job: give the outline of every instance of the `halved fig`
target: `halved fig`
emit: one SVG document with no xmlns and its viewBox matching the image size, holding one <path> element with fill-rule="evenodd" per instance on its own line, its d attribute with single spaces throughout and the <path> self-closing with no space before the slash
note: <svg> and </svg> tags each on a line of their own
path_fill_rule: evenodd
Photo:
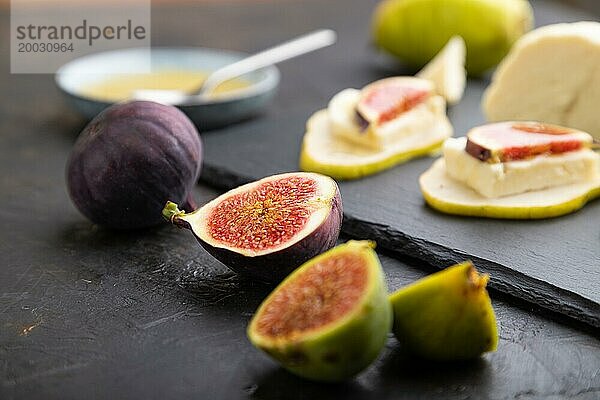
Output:
<svg viewBox="0 0 600 400">
<path fill-rule="evenodd" d="M 234 271 L 271 282 L 278 282 L 307 260 L 334 246 L 338 237 L 342 220 L 342 203 L 338 186 L 333 179 L 320 174 L 299 172 L 271 176 L 236 188 L 218 197 L 194 212 L 187 214 L 179 210 L 175 203 L 167 203 L 163 211 L 163 216 L 175 225 L 191 230 L 201 245 L 217 259 Z"/>
<path fill-rule="evenodd" d="M 374 82 L 364 87 L 361 92 L 361 96 L 356 107 L 357 117 L 357 123 L 364 131 L 370 124 L 380 125 L 390 121 L 398 117 L 426 100 L 434 91 L 434 87 L 433 83 L 427 80 L 413 77 L 393 77 Z"/>
<path fill-rule="evenodd" d="M 477 357 L 482 354 L 496 349 L 498 338 L 495 316 L 488 293 L 485 288 L 488 280 L 488 275 L 480 275 L 471 262 L 465 262 L 440 271 L 398 290 L 390 296 L 394 317 L 393 331 L 397 338 L 409 351 L 426 358 L 446 360 L 465 359 Z"/>
<path fill-rule="evenodd" d="M 351 377 L 365 368 L 375 359 L 385 344 L 392 321 L 391 308 L 387 295 L 387 289 L 381 265 L 373 248 L 375 243 L 367 241 L 349 241 L 309 261 L 295 271 L 278 286 L 262 303 L 248 326 L 247 334 L 253 345 L 267 353 L 291 372 L 305 378 L 322 381 L 338 381 Z"/>
<path fill-rule="evenodd" d="M 591 146 L 593 140 L 592 136 L 584 132 L 561 126 L 529 121 L 521 122 L 504 122 L 488 124 L 471 129 L 467 135 L 466 152 L 482 161 L 493 163 L 521 160 L 545 154 L 559 154 L 582 149 Z"/>
</svg>

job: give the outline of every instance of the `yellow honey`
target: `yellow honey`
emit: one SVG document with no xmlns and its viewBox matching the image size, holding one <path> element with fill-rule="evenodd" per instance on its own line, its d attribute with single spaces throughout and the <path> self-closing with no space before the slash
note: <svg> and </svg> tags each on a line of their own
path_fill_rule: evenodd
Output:
<svg viewBox="0 0 600 400">
<path fill-rule="evenodd" d="M 198 88 L 201 84 L 208 76 L 210 72 L 202 71 L 176 70 L 163 70 L 154 72 L 141 74 L 116 74 L 102 80 L 81 88 L 80 95 L 102 101 L 115 102 L 121 101 L 130 98 L 135 90 L 145 89 L 158 90 L 181 90 L 185 92 L 190 92 Z M 240 78 L 236 78 L 225 82 L 214 89 L 211 95 L 216 96 L 232 91 L 243 89 L 249 86 L 250 82 Z"/>
</svg>

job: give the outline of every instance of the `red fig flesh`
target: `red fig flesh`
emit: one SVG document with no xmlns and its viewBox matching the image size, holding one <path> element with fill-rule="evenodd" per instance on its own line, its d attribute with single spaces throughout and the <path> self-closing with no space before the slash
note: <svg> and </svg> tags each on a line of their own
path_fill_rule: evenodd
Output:
<svg viewBox="0 0 600 400">
<path fill-rule="evenodd" d="M 257 333 L 271 339 L 296 336 L 309 333 L 314 330 L 328 325 L 341 318 L 353 308 L 363 295 L 368 282 L 368 270 L 359 254 L 350 253 L 324 260 L 314 271 L 296 276 L 293 285 L 289 285 L 275 294 L 265 306 L 262 312 L 262 317 L 256 321 L 256 329 Z M 314 301 L 319 298 L 323 301 Z"/>
<path fill-rule="evenodd" d="M 222 195 L 191 214 L 182 213 L 171 203 L 166 206 L 162 214 L 174 224 L 191 229 L 202 246 L 216 258 L 235 271 L 273 282 L 280 281 L 294 269 L 309 259 L 334 246 L 340 231 L 342 216 L 342 202 L 337 184 L 329 177 L 312 173 L 289 173 L 269 177 L 241 186 Z"/>
<path fill-rule="evenodd" d="M 366 121 L 366 123 L 379 125 L 392 120 L 423 102 L 433 93 L 433 86 L 430 82 L 423 79 L 410 77 L 395 77 L 377 81 L 368 85 L 361 90 L 361 97 L 357 106 L 357 114 L 360 120 Z"/>
<path fill-rule="evenodd" d="M 475 158 L 492 163 L 521 160 L 544 154 L 559 154 L 582 149 L 592 144 L 592 136 L 584 132 L 569 128 L 536 122 L 502 122 L 489 124 L 474 128 L 468 133 L 466 151 Z"/>
</svg>

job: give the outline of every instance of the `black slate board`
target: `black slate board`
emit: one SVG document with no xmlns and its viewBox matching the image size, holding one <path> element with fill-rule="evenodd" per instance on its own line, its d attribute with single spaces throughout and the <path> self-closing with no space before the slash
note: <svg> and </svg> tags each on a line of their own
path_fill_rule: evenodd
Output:
<svg viewBox="0 0 600 400">
<path fill-rule="evenodd" d="M 492 287 L 554 311 L 558 311 L 596 327 L 600 326 L 600 202 L 595 201 L 573 215 L 542 221 L 508 221 L 455 217 L 434 212 L 424 205 L 417 183 L 418 176 L 429 167 L 433 159 L 427 158 L 410 162 L 375 176 L 340 184 L 345 210 L 344 232 L 349 235 L 376 239 L 380 245 L 402 255 L 412 256 L 441 268 L 470 257 L 481 269 L 492 274 Z M 280 95 L 276 103 L 263 118 L 216 132 L 209 132 L 203 135 L 206 146 L 205 170 L 201 178 L 207 183 L 224 188 L 278 172 L 297 170 L 298 154 L 306 120 L 311 113 L 325 106 L 332 95 L 344 87 L 360 87 L 370 81 L 394 74 L 410 73 L 389 62 L 369 47 L 367 27 L 364 21 L 370 14 L 373 5 L 366 5 L 336 16 L 328 15 L 326 23 L 339 31 L 338 45 L 282 65 L 283 81 Z M 463 135 L 467 129 L 484 121 L 479 108 L 481 95 L 489 79 L 469 80 L 464 100 L 448 111 L 458 137 Z M 596 15 L 554 2 L 533 2 L 538 26 L 562 20 L 598 19 Z"/>
</svg>

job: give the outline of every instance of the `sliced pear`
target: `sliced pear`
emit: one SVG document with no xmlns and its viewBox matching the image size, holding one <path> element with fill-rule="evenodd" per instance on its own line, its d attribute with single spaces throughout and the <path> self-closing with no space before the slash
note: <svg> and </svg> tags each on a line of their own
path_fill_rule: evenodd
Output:
<svg viewBox="0 0 600 400">
<path fill-rule="evenodd" d="M 438 151 L 444 140 L 452 135 L 452 127 L 446 118 L 439 120 L 427 135 L 421 134 L 408 135 L 399 139 L 393 144 L 380 149 L 369 148 L 340 138 L 332 134 L 327 110 L 320 110 L 311 116 L 307 123 L 307 130 L 304 137 L 300 157 L 300 168 L 305 171 L 319 172 L 337 179 L 354 179 L 376 173 L 416 157 L 429 155 Z"/>
<path fill-rule="evenodd" d="M 444 213 L 469 216 L 509 219 L 537 219 L 554 217 L 567 214 L 580 209 L 589 201 L 600 196 L 600 178 L 587 181 L 497 198 L 486 198 L 460 182 L 453 179 L 448 176 L 444 159 L 438 159 L 429 170 L 422 174 L 419 180 L 422 193 L 426 202 L 433 208 Z"/>
<path fill-rule="evenodd" d="M 462 98 L 466 84 L 466 79 L 467 73 L 465 68 L 466 48 L 464 40 L 459 36 L 453 36 L 439 53 L 420 71 L 415 76 L 432 81 L 435 85 L 437 93 L 445 98 L 449 105 L 457 104 Z"/>
<path fill-rule="evenodd" d="M 475 358 L 485 352 L 494 351 L 497 345 L 498 337 L 495 315 L 487 292 L 485 288 L 489 277 L 478 273 L 471 262 L 464 262 L 438 272 L 400 289 L 390 296 L 394 317 L 393 332 L 402 344 L 410 351 L 420 356 L 432 359 L 449 360 Z"/>
</svg>

